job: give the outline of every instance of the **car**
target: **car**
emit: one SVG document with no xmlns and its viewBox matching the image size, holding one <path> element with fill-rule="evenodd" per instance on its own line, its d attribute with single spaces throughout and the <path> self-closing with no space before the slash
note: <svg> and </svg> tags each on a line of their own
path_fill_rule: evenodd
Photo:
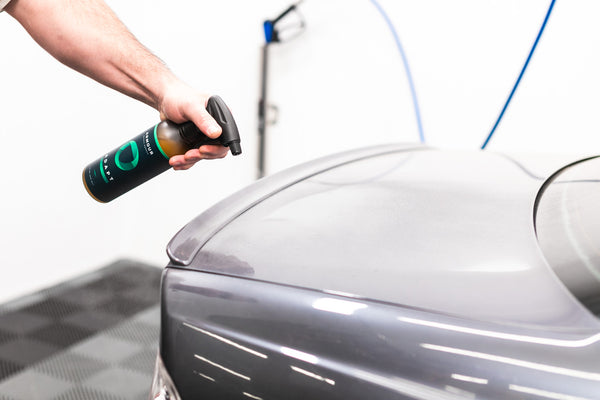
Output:
<svg viewBox="0 0 600 400">
<path fill-rule="evenodd" d="M 430 399 L 600 399 L 600 158 L 534 154 L 518 156 L 494 152 L 436 148 L 409 144 L 390 144 L 343 152 L 294 167 L 260 180 L 203 212 L 180 230 L 168 245 L 169 262 L 162 275 L 160 344 L 151 399 Z"/>
</svg>

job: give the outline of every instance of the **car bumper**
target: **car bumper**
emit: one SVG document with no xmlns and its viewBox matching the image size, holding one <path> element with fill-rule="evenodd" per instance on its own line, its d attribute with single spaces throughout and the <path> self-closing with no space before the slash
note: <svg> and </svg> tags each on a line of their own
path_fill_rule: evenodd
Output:
<svg viewBox="0 0 600 400">
<path fill-rule="evenodd" d="M 176 389 L 170 376 L 165 367 L 160 355 L 157 357 L 149 400 L 182 400 Z"/>
</svg>

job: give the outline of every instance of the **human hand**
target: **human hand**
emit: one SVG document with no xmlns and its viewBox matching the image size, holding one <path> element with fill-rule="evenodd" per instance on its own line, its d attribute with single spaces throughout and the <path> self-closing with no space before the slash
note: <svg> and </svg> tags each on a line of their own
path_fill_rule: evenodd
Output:
<svg viewBox="0 0 600 400">
<path fill-rule="evenodd" d="M 168 119 L 176 123 L 182 123 L 187 121 L 191 121 L 206 135 L 211 138 L 216 138 L 221 135 L 222 129 L 207 111 L 205 107 L 210 96 L 197 91 L 178 81 L 168 86 L 163 97 L 158 105 L 158 109 L 162 120 Z M 225 157 L 228 151 L 227 147 L 219 145 L 203 145 L 196 149 L 191 149 L 184 154 L 171 157 L 169 160 L 170 165 L 176 170 L 186 170 L 190 168 L 197 162 L 203 159 L 217 159 Z"/>
</svg>

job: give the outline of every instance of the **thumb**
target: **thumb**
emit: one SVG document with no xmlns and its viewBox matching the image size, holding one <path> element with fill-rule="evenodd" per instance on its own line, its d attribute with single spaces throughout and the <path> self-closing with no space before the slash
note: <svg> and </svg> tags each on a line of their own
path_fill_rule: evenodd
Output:
<svg viewBox="0 0 600 400">
<path fill-rule="evenodd" d="M 208 112 L 204 107 L 199 107 L 197 111 L 191 119 L 198 128 L 205 134 L 209 137 L 214 139 L 220 136 L 222 132 L 222 128 L 218 124 L 216 121 Z"/>
</svg>

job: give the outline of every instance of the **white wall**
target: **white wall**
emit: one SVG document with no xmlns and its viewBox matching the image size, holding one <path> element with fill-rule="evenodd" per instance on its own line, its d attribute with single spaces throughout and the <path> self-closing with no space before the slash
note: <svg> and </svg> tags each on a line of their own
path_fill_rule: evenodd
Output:
<svg viewBox="0 0 600 400">
<path fill-rule="evenodd" d="M 0 227 L 0 302 L 94 269 L 123 256 L 164 266 L 166 243 L 186 222 L 217 201 L 254 180 L 256 160 L 256 120 L 263 19 L 275 16 L 291 3 L 287 0 L 244 1 L 240 0 L 201 1 L 109 0 L 109 4 L 142 42 L 169 64 L 174 72 L 194 86 L 221 95 L 232 108 L 243 137 L 244 156 L 201 163 L 188 172 L 169 171 L 110 204 L 100 205 L 89 198 L 80 181 L 83 166 L 157 122 L 157 112 L 67 69 L 42 51 L 10 16 L 0 13 L 0 137 L 4 145 L 0 161 L 2 220 Z M 305 34 L 288 43 L 271 47 L 270 101 L 279 107 L 278 124 L 269 128 L 269 173 L 331 152 L 380 143 L 419 140 L 404 68 L 389 30 L 369 0 L 307 0 L 300 6 L 308 25 Z M 428 0 L 420 1 L 380 0 L 396 25 L 410 63 L 420 103 L 427 143 L 440 147 L 478 148 L 491 128 L 523 64 L 548 7 L 549 0 L 456 0 Z M 505 118 L 490 145 L 489 150 L 596 153 L 600 148 L 597 113 L 600 108 L 600 24 L 600 3 L 593 0 L 557 2 L 545 34 Z"/>
</svg>

